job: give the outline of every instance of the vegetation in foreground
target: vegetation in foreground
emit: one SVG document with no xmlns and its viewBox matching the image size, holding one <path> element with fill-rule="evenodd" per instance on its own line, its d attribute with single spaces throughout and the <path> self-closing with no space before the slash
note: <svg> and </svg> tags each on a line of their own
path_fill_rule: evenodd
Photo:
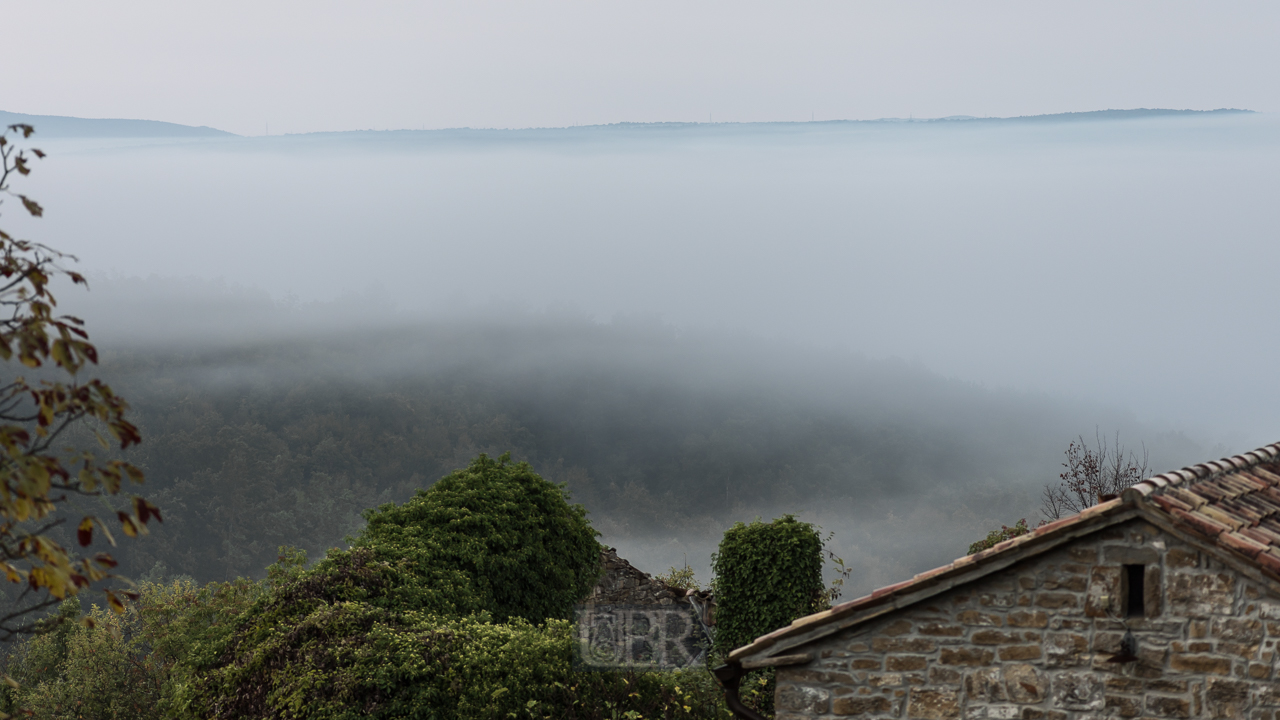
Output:
<svg viewBox="0 0 1280 720">
<path fill-rule="evenodd" d="M 198 584 L 188 578 L 142 582 L 138 598 L 122 615 L 90 607 L 90 623 L 70 622 L 83 612 L 78 597 L 65 601 L 39 634 L 11 649 L 5 669 L 19 686 L 0 689 L 0 710 L 40 718 L 495 718 L 667 718 L 728 719 L 720 688 L 705 667 L 674 672 L 575 672 L 570 612 L 599 577 L 599 545 L 580 505 L 571 505 L 566 490 L 537 476 L 527 464 L 482 456 L 401 505 L 385 505 L 366 513 L 368 525 L 347 550 L 334 550 L 310 567 L 303 552 L 284 548 L 264 579 Z M 768 689 L 759 683 L 748 692 L 748 700 L 765 708 Z M 788 517 L 781 527 L 793 535 L 806 531 Z"/>
<path fill-rule="evenodd" d="M 130 485 L 143 483 L 142 468 L 113 455 L 142 441 L 137 427 L 124 417 L 129 405 L 103 381 L 81 374 L 99 359 L 80 318 L 61 314 L 50 284 L 64 279 L 74 285 L 86 285 L 85 277 L 62 266 L 74 258 L 40 243 L 18 239 L 0 229 L 0 359 L 6 363 L 0 386 L 0 575 L 9 582 L 0 585 L 0 642 L 33 632 L 35 619 L 45 610 L 95 585 L 104 592 L 108 604 L 120 612 L 133 593 L 112 572 L 119 562 L 107 551 L 88 557 L 67 549 L 66 533 L 51 532 L 63 525 L 75 528 L 75 545 L 85 551 L 96 539 L 115 545 L 109 526 L 117 523 L 77 506 L 77 501 L 98 498 L 103 515 L 115 514 L 119 531 L 130 538 L 146 533 L 149 519 L 161 520 L 158 507 L 137 495 L 129 503 L 110 502 Z M 9 136 L 26 140 L 34 131 L 30 125 L 16 124 L 0 130 L 0 197 L 15 197 L 32 218 L 44 215 L 40 203 L 12 189 L 10 180 L 30 174 L 32 160 L 45 157 L 39 149 L 21 149 Z M 22 368 L 11 375 L 14 360 Z"/>
</svg>

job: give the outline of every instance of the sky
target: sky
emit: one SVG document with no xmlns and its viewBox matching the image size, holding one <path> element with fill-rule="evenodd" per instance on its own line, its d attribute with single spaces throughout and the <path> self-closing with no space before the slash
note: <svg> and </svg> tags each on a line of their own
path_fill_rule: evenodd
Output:
<svg viewBox="0 0 1280 720">
<path fill-rule="evenodd" d="M 668 2 L 624 3 L 575 1 L 381 2 L 202 0 L 65 1 L 11 4 L 6 9 L 8 71 L 0 85 L 1 110 L 34 114 L 162 120 L 249 135 L 361 129 L 477 127 L 509 128 L 662 121 L 760 121 L 897 117 L 1004 116 L 1115 108 L 1150 107 L 1280 109 L 1280 6 L 1273 2 L 1082 1 L 1067 3 L 990 2 Z"/>
</svg>

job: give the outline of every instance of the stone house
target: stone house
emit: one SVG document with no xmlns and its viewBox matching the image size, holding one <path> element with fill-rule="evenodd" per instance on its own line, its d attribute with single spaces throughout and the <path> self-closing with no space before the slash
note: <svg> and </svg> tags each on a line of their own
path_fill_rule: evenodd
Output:
<svg viewBox="0 0 1280 720">
<path fill-rule="evenodd" d="M 1126 490 L 1121 496 L 980 552 L 792 623 L 732 652 L 717 674 L 732 689 L 748 668 L 777 667 L 777 720 L 854 717 L 941 720 L 1060 720 L 1110 717 L 1280 719 L 1280 680 L 1276 672 L 1280 622 L 1280 447 L 1279 443 L 1238 456 L 1152 477 Z M 755 715 L 739 706 L 734 712 L 746 719 Z"/>
</svg>

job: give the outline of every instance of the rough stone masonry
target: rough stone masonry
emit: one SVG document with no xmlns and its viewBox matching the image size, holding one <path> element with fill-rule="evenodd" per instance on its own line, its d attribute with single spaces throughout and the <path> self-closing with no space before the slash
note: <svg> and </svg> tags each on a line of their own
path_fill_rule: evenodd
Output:
<svg viewBox="0 0 1280 720">
<path fill-rule="evenodd" d="M 601 577 L 584 602 L 588 604 L 637 605 L 671 605 L 685 596 L 685 591 L 669 587 L 665 583 L 634 567 L 626 560 L 619 557 L 615 548 L 603 548 L 599 556 L 603 572 Z"/>
<path fill-rule="evenodd" d="M 1216 560 L 1139 519 L 1083 537 L 1059 548 L 892 613 L 789 651 L 813 653 L 810 663 L 777 668 L 777 718 L 919 718 L 925 720 L 1061 720 L 1077 718 L 1215 718 L 1280 720 L 1280 688 L 1276 680 L 1276 644 L 1280 637 L 1280 598 Z M 1121 645 L 1127 631 L 1138 643 L 1128 662 Z"/>
</svg>

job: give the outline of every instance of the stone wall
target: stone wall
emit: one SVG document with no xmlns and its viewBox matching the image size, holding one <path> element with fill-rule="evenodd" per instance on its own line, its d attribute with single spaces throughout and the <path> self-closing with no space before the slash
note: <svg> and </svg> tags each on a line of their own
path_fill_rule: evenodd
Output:
<svg viewBox="0 0 1280 720">
<path fill-rule="evenodd" d="M 1276 644 L 1280 637 L 1280 599 L 1208 556 L 1138 520 L 1080 539 L 1068 546 L 883 617 L 785 653 L 815 652 L 809 664 L 778 668 L 777 720 L 848 717 L 921 718 L 927 720 L 1062 720 L 1099 717 L 1212 718 L 1280 720 L 1280 688 L 1276 681 Z M 1126 617 L 1127 565 L 1145 565 L 1142 617 Z M 1120 653 L 1126 627 L 1137 640 L 1136 662 L 1107 662 Z"/>
<path fill-rule="evenodd" d="M 601 551 L 601 564 L 604 569 L 603 575 L 584 602 L 588 604 L 632 605 L 669 605 L 675 603 L 677 599 L 685 596 L 685 590 L 673 588 L 634 567 L 626 560 L 619 557 L 615 548 L 608 548 Z"/>
</svg>

